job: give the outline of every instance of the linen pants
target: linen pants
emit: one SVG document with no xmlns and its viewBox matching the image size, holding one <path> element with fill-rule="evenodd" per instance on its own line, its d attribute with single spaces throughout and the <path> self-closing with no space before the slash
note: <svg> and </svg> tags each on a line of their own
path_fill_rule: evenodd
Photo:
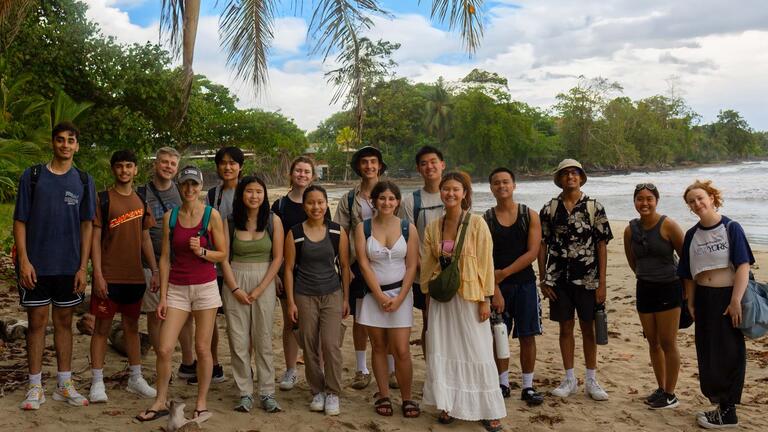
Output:
<svg viewBox="0 0 768 432">
<path fill-rule="evenodd" d="M 275 391 L 275 371 L 273 361 L 272 332 L 273 320 L 276 303 L 276 288 L 273 280 L 256 301 L 249 305 L 242 304 L 233 295 L 230 287 L 224 287 L 222 295 L 224 302 L 230 348 L 233 378 L 241 396 L 252 395 L 254 390 L 251 363 L 255 360 L 255 372 L 259 387 L 259 396 L 273 395 Z M 254 289 L 264 277 L 270 263 L 246 263 L 232 262 L 231 264 L 235 279 L 240 289 L 247 293 Z"/>
<path fill-rule="evenodd" d="M 339 395 L 341 391 L 342 358 L 341 349 L 343 291 L 340 289 L 330 294 L 319 296 L 294 295 L 298 311 L 298 342 L 304 351 L 305 369 L 306 378 L 313 395 L 322 392 Z M 323 349 L 324 371 L 320 370 L 320 362 L 319 349 Z"/>
</svg>

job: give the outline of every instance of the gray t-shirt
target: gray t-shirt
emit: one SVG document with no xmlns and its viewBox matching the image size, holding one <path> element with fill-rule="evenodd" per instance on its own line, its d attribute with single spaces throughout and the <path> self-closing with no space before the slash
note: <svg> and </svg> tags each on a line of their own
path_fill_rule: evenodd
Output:
<svg viewBox="0 0 768 432">
<path fill-rule="evenodd" d="M 407 220 L 416 226 L 420 241 L 420 256 L 424 256 L 424 244 L 423 240 L 426 227 L 433 221 L 438 219 L 443 215 L 444 209 L 444 205 L 441 200 L 439 192 L 429 193 L 420 188 L 421 198 L 421 207 L 419 213 L 418 220 L 414 221 L 414 200 L 413 193 L 406 193 L 402 198 L 398 216 Z M 415 281 L 419 282 L 419 272 L 417 272 Z"/>
<path fill-rule="evenodd" d="M 335 259 L 335 252 L 327 228 L 326 235 L 320 242 L 314 242 L 305 235 L 301 248 L 301 258 L 294 275 L 295 279 L 294 288 L 294 293 L 309 296 L 319 296 L 331 294 L 341 288 L 340 278 L 336 270 Z"/>
<path fill-rule="evenodd" d="M 156 260 L 160 259 L 162 243 L 163 217 L 165 212 L 177 207 L 181 206 L 181 198 L 175 183 L 171 183 L 171 187 L 165 190 L 150 189 L 150 182 L 145 186 L 146 192 L 145 198 L 147 205 L 155 219 L 155 226 L 149 228 L 150 235 Z M 148 264 L 144 262 L 144 268 L 149 268 Z"/>
<path fill-rule="evenodd" d="M 225 220 L 232 214 L 235 189 L 224 189 L 222 192 L 222 184 L 215 186 L 214 202 L 209 202 L 209 195 L 206 193 L 206 204 L 218 210 L 221 216 L 222 220 Z M 217 276 L 223 276 L 221 266 L 218 262 L 216 265 L 217 271 Z"/>
</svg>

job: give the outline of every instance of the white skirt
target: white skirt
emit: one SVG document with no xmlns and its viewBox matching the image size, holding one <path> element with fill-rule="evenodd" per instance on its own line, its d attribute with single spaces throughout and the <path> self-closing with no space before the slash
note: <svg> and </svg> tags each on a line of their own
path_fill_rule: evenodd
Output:
<svg viewBox="0 0 768 432">
<path fill-rule="evenodd" d="M 357 323 L 372 327 L 383 328 L 409 328 L 413 326 L 413 294 L 411 289 L 397 310 L 390 312 L 386 312 L 382 309 L 372 293 L 366 294 L 363 299 L 358 301 L 356 315 L 355 319 Z M 382 293 L 391 298 L 397 297 L 402 289 L 400 288 L 389 290 Z"/>
<path fill-rule="evenodd" d="M 457 294 L 448 302 L 430 301 L 429 310 L 429 325 L 426 334 L 427 361 L 426 374 L 423 391 L 423 404 L 435 406 L 439 410 L 444 410 L 452 417 L 469 421 L 501 419 L 507 415 L 503 398 L 499 389 L 497 369 L 493 358 L 493 340 L 489 321 L 479 322 L 478 303 L 466 301 Z"/>
</svg>

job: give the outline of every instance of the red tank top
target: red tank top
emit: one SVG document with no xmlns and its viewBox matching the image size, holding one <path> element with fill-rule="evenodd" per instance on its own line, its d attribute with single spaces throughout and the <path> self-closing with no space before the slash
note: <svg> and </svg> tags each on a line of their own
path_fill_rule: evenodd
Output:
<svg viewBox="0 0 768 432">
<path fill-rule="evenodd" d="M 174 229 L 172 242 L 171 246 L 174 254 L 169 277 L 169 282 L 178 285 L 194 285 L 207 283 L 217 278 L 215 264 L 195 255 L 189 246 L 189 238 L 197 236 L 202 227 L 202 218 L 200 222 L 196 227 L 192 228 L 183 227 L 178 219 Z M 209 243 L 206 236 L 200 237 L 200 246 L 209 250 Z"/>
</svg>

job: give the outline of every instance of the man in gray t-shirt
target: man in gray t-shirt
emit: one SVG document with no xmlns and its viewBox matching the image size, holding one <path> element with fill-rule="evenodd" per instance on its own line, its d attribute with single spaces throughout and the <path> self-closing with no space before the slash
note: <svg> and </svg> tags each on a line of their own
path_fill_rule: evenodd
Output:
<svg viewBox="0 0 768 432">
<path fill-rule="evenodd" d="M 424 186 L 411 194 L 407 194 L 402 197 L 399 213 L 400 217 L 405 219 L 416 226 L 420 241 L 420 257 L 424 252 L 424 245 L 423 241 L 425 229 L 432 221 L 437 220 L 443 215 L 444 206 L 440 197 L 439 186 L 445 166 L 444 157 L 439 149 L 429 146 L 424 146 L 417 153 L 415 159 L 417 169 L 424 181 Z M 421 291 L 419 284 L 413 283 L 414 306 L 422 311 L 423 324 L 421 336 L 422 350 L 424 349 L 423 343 L 427 326 L 427 306 L 426 297 Z M 417 271 L 416 280 L 419 281 L 419 275 Z"/>
</svg>

